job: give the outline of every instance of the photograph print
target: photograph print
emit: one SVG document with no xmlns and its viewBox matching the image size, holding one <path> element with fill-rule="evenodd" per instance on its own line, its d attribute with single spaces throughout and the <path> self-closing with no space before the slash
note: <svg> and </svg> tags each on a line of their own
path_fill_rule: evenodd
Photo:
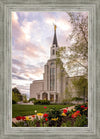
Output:
<svg viewBox="0 0 100 139">
<path fill-rule="evenodd" d="M 54 12 L 24 12 L 12 12 L 12 75 L 12 127 L 88 127 L 88 12 L 84 11 L 80 12 L 70 12 L 66 11 Z"/>
</svg>

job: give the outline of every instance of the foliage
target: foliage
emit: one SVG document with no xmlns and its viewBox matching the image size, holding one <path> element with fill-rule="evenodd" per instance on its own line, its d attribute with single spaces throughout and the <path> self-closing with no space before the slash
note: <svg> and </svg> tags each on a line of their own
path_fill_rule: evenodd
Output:
<svg viewBox="0 0 100 139">
<path fill-rule="evenodd" d="M 65 97 L 65 100 L 64 98 L 62 102 L 65 104 L 67 103 L 71 104 L 72 98 L 72 94 L 66 86 L 65 95 L 64 93 Z"/>
<path fill-rule="evenodd" d="M 34 102 L 36 99 L 37 98 L 31 98 L 30 97 L 29 102 L 32 101 Z"/>
<path fill-rule="evenodd" d="M 48 100 L 35 100 L 34 103 L 34 105 L 49 105 L 50 103 L 50 101 Z"/>
<path fill-rule="evenodd" d="M 20 98 L 20 94 L 14 93 L 12 90 L 12 97 L 13 103 L 15 100 L 16 103 L 21 100 Z"/>
<path fill-rule="evenodd" d="M 80 98 L 80 95 L 83 95 L 84 89 L 85 87 L 85 94 L 87 97 L 88 93 L 87 95 L 88 89 L 88 80 L 83 76 L 78 77 L 80 78 L 74 78 L 72 81 L 72 82 L 74 86 L 77 90 L 77 93 Z"/>
<path fill-rule="evenodd" d="M 24 100 L 23 99 L 23 97 L 18 89 L 16 87 L 12 89 L 12 100 L 16 101 L 16 102 Z"/>
<path fill-rule="evenodd" d="M 61 126 L 62 127 L 66 127 L 66 123 L 62 123 Z"/>
<path fill-rule="evenodd" d="M 87 97 L 88 95 L 88 80 L 83 76 L 79 76 L 77 77 L 73 77 L 71 81 L 73 83 L 69 84 L 69 89 L 67 86 L 65 92 L 64 96 L 65 94 L 65 100 L 64 98 L 63 103 L 67 103 L 65 102 L 70 103 L 75 100 L 76 101 L 83 100 L 83 97 Z M 75 89 L 76 91 L 76 96 L 78 96 L 73 98 L 72 95 L 71 89 L 72 90 Z M 84 93 L 85 90 L 85 95 Z"/>
<path fill-rule="evenodd" d="M 27 103 L 28 101 L 27 100 L 27 96 L 25 95 L 23 95 L 23 103 Z"/>
<path fill-rule="evenodd" d="M 68 40 L 71 42 L 69 47 L 68 47 L 66 51 L 66 47 L 60 48 L 58 52 L 57 53 L 58 59 L 61 59 L 67 62 L 64 63 L 66 63 L 65 66 L 66 64 L 67 73 L 76 75 L 84 74 L 84 75 L 87 79 L 88 71 L 88 15 L 84 15 L 80 13 L 72 12 L 68 12 L 70 13 L 67 13 L 69 17 L 69 22 L 71 23 L 72 27 L 72 31 L 70 35 L 69 36 Z"/>
<path fill-rule="evenodd" d="M 74 98 L 73 96 L 72 101 L 79 101 L 83 100 L 83 98 L 75 97 Z"/>
<path fill-rule="evenodd" d="M 71 121 L 67 121 L 66 125 L 67 127 L 71 127 Z"/>
<path fill-rule="evenodd" d="M 19 90 L 16 88 L 16 87 L 12 89 L 13 92 L 17 94 L 21 94 Z"/>
<path fill-rule="evenodd" d="M 16 104 L 16 101 L 14 100 L 12 100 L 12 104 Z"/>
<path fill-rule="evenodd" d="M 82 127 L 86 125 L 88 125 L 88 121 L 85 115 L 81 115 L 83 116 L 78 116 L 76 119 L 75 123 L 74 124 L 75 127 Z"/>
</svg>

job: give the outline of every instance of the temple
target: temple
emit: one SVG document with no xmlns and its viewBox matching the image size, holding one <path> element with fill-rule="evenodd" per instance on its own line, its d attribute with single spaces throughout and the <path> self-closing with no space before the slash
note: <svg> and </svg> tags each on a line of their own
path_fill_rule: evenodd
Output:
<svg viewBox="0 0 100 139">
<path fill-rule="evenodd" d="M 30 85 L 30 98 L 35 98 L 39 100 L 39 99 L 42 100 L 50 100 L 50 102 L 59 103 L 61 103 L 65 97 L 66 93 L 66 87 L 72 87 L 71 80 L 71 78 L 69 78 L 64 68 L 62 70 L 63 65 L 62 61 L 61 64 L 57 64 L 56 61 L 57 57 L 56 55 L 58 48 L 59 50 L 59 45 L 58 45 L 56 32 L 57 28 L 55 24 L 54 26 L 54 36 L 52 45 L 50 49 L 50 58 L 44 66 L 44 69 L 43 80 L 34 80 Z M 75 96 L 75 90 L 72 91 L 74 95 L 72 96 Z"/>
</svg>

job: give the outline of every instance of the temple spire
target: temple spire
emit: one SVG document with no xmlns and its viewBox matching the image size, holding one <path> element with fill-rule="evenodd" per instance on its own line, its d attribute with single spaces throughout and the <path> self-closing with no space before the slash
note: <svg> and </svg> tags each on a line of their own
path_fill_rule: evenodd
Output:
<svg viewBox="0 0 100 139">
<path fill-rule="evenodd" d="M 55 45 L 57 48 L 58 46 L 56 34 L 56 29 L 57 27 L 54 23 L 54 34 L 53 45 Z"/>
<path fill-rule="evenodd" d="M 56 29 L 57 27 L 54 23 L 54 35 L 53 42 L 50 52 L 50 59 L 56 59 L 56 55 L 58 48 L 58 46 L 56 34 Z"/>
</svg>

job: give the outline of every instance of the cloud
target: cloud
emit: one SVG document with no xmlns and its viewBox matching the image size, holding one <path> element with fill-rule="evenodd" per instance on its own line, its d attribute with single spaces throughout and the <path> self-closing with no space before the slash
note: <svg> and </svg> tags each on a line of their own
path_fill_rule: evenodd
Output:
<svg viewBox="0 0 100 139">
<path fill-rule="evenodd" d="M 21 58 L 22 54 L 23 56 L 26 55 L 31 57 L 32 58 L 40 56 L 38 55 L 41 54 L 39 55 L 46 53 L 46 52 L 43 46 L 41 45 L 37 46 L 39 45 L 35 44 L 30 40 L 32 36 L 31 33 L 33 27 L 36 22 L 36 21 L 29 22 L 25 21 L 24 20 L 21 26 L 18 21 L 18 17 L 16 13 L 14 11 L 12 14 L 12 33 L 13 39 L 12 37 L 13 43 L 13 47 L 12 47 L 14 51 L 13 53 L 13 57 L 17 56 L 16 55 L 16 52 Z M 34 34 L 35 36 L 39 36 L 35 33 Z M 16 49 L 17 51 L 17 52 L 15 51 Z"/>
<path fill-rule="evenodd" d="M 34 27 L 38 25 L 36 24 L 38 24 L 36 20 L 32 21 L 33 22 L 29 22 L 25 20 L 24 19 L 22 26 L 21 25 L 21 29 L 25 34 L 25 36 L 26 40 L 30 40 L 31 38 L 31 34 L 32 28 L 36 28 Z"/>
<path fill-rule="evenodd" d="M 12 78 L 14 79 L 25 80 L 27 79 L 20 76 L 12 74 Z"/>
<path fill-rule="evenodd" d="M 12 63 L 15 65 L 19 65 L 19 66 L 23 65 L 23 62 L 20 60 L 16 59 L 12 59 Z"/>
<path fill-rule="evenodd" d="M 26 64 L 19 60 L 14 59 L 12 60 L 13 62 L 12 69 L 12 73 L 15 73 L 11 75 L 14 75 L 12 76 L 14 80 L 15 79 L 28 80 L 34 80 L 32 79 L 37 78 L 41 76 L 42 78 L 41 73 L 43 73 L 43 64 L 45 63 L 41 62 L 36 65 L 32 65 L 28 63 L 29 64 Z"/>
<path fill-rule="evenodd" d="M 45 23 L 46 23 L 51 26 L 54 24 L 56 24 L 59 30 L 61 30 L 65 32 L 65 31 L 70 32 L 72 30 L 72 26 L 71 25 L 68 21 L 67 12 L 66 15 L 61 14 L 63 15 L 60 14 L 60 13 L 57 14 L 61 16 L 56 17 L 56 16 L 55 14 L 55 18 L 51 16 L 48 16 L 45 21 Z"/>
<path fill-rule="evenodd" d="M 18 17 L 16 12 L 12 12 L 12 23 L 14 24 L 18 24 Z"/>
</svg>

